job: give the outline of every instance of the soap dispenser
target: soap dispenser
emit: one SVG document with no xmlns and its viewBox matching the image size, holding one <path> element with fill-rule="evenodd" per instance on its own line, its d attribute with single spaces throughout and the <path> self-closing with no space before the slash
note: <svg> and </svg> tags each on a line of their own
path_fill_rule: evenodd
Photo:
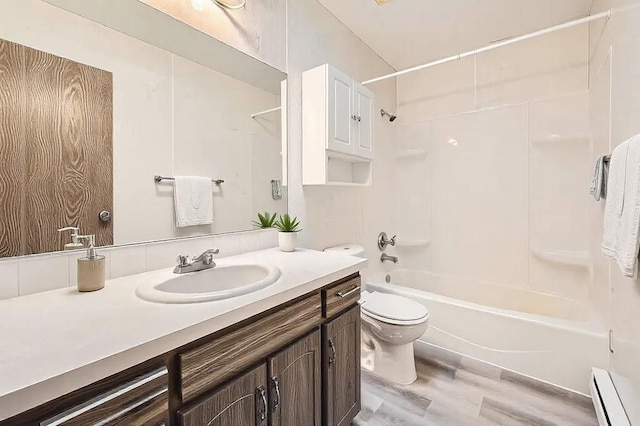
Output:
<svg viewBox="0 0 640 426">
<path fill-rule="evenodd" d="M 72 242 L 64 245 L 64 250 L 75 250 L 84 248 L 84 244 L 81 243 L 78 238 L 79 236 L 79 227 L 68 226 L 70 227 L 66 227 L 56 230 L 61 233 L 67 231 L 71 231 L 71 236 Z"/>
<path fill-rule="evenodd" d="M 95 235 L 87 235 L 85 236 L 78 236 L 78 240 L 86 240 L 87 244 L 87 253 L 86 257 L 78 259 L 77 264 L 77 287 L 79 292 L 90 292 L 102 289 L 105 285 L 105 256 L 101 256 L 97 254 L 95 246 Z"/>
</svg>

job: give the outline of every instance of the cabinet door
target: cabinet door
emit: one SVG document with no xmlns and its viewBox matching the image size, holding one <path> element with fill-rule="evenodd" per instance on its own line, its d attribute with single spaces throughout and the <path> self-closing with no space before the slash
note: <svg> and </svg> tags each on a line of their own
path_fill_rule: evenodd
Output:
<svg viewBox="0 0 640 426">
<path fill-rule="evenodd" d="M 321 390 L 321 341 L 320 331 L 318 330 L 269 359 L 270 397 L 271 425 L 276 426 L 321 426 L 322 395 Z"/>
<path fill-rule="evenodd" d="M 373 128 L 374 106 L 374 96 L 372 92 L 360 84 L 354 83 L 354 109 L 356 118 L 353 135 L 354 154 L 366 158 L 373 158 Z"/>
<path fill-rule="evenodd" d="M 327 426 L 340 426 L 349 425 L 361 409 L 360 380 L 360 305 L 355 306 L 334 320 L 323 326 L 323 336 L 324 366 L 323 384 L 326 394 L 325 417 Z"/>
<path fill-rule="evenodd" d="M 353 116 L 353 80 L 346 75 L 328 66 L 328 112 L 328 132 L 327 149 L 346 154 L 353 154 L 354 150 L 352 138 L 352 127 L 354 122 Z"/>
<path fill-rule="evenodd" d="M 266 365 L 263 364 L 241 376 L 219 389 L 210 396 L 186 409 L 178 410 L 179 423 L 184 426 L 227 426 L 231 425 L 238 426 L 266 426 L 268 405 L 267 396 L 267 374 Z"/>
</svg>

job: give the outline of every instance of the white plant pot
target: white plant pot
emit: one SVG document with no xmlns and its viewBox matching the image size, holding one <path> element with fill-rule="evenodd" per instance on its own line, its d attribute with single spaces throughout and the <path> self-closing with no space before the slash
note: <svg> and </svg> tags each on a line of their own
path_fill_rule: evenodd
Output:
<svg viewBox="0 0 640 426">
<path fill-rule="evenodd" d="M 281 251 L 286 252 L 291 252 L 295 251 L 297 243 L 297 232 L 279 232 L 279 247 Z"/>
</svg>

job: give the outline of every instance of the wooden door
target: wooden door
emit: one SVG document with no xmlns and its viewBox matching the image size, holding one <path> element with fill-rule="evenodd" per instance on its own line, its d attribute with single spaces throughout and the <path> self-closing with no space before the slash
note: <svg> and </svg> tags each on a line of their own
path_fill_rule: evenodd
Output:
<svg viewBox="0 0 640 426">
<path fill-rule="evenodd" d="M 327 426 L 342 426 L 349 425 L 361 409 L 360 380 L 361 376 L 360 367 L 360 306 L 356 305 L 345 313 L 323 326 L 323 339 L 324 363 L 323 386 L 325 393 L 326 403 L 324 409 L 324 414 Z"/>
<path fill-rule="evenodd" d="M 354 121 L 352 117 L 353 113 L 353 107 L 352 103 L 353 99 L 352 90 L 353 82 L 351 78 L 328 65 L 328 134 L 327 149 L 338 152 L 348 154 L 353 154 L 352 129 Z"/>
<path fill-rule="evenodd" d="M 69 235 L 58 235 L 57 229 L 66 226 L 79 226 L 82 234 L 95 234 L 98 245 L 113 245 L 112 222 L 102 223 L 98 215 L 103 210 L 112 212 L 113 204 L 112 171 L 113 105 L 112 73 L 0 39 L 0 257 L 48 252 L 62 250 L 66 242 L 70 242 Z"/>
<path fill-rule="evenodd" d="M 188 408 L 179 410 L 178 417 L 181 426 L 227 426 L 231 425 L 238 426 L 266 426 L 268 413 L 267 386 L 267 372 L 266 363 L 261 365 L 223 386 L 210 396 Z"/>
<path fill-rule="evenodd" d="M 24 241 L 22 234 L 24 219 L 24 185 L 27 177 L 26 168 L 26 151 L 24 142 L 26 129 L 26 115 L 24 75 L 25 59 L 24 50 L 22 46 L 0 40 L 0 257 L 24 255 Z"/>
<path fill-rule="evenodd" d="M 321 390 L 321 336 L 318 330 L 269 359 L 270 400 L 271 426 L 321 426 L 322 395 Z"/>
<path fill-rule="evenodd" d="M 354 86 L 354 104 L 355 114 L 357 117 L 357 121 L 354 127 L 353 141 L 354 147 L 354 154 L 366 158 L 373 158 L 373 128 L 374 106 L 374 96 L 372 92 L 363 86 L 356 83 Z"/>
</svg>

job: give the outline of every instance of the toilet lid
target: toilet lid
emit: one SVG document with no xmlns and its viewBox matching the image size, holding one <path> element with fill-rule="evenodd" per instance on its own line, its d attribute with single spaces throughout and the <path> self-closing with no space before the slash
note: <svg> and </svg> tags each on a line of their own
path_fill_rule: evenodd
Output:
<svg viewBox="0 0 640 426">
<path fill-rule="evenodd" d="M 409 322 L 413 323 L 428 318 L 429 312 L 425 306 L 408 298 L 391 294 L 376 292 L 372 292 L 361 305 L 361 308 L 365 314 L 371 314 L 371 316 L 382 321 L 388 320 L 392 323 L 396 323 Z"/>
</svg>

